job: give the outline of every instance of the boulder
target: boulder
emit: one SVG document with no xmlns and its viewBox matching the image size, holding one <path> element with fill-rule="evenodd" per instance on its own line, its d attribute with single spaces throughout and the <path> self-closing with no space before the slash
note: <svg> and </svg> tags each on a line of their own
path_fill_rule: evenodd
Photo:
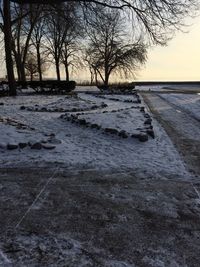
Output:
<svg viewBox="0 0 200 267">
<path fill-rule="evenodd" d="M 7 149 L 10 150 L 14 150 L 18 148 L 18 144 L 7 144 Z"/>
<path fill-rule="evenodd" d="M 20 142 L 18 145 L 20 146 L 18 147 L 22 149 L 28 146 L 28 144 L 23 142 Z"/>
<path fill-rule="evenodd" d="M 78 121 L 80 125 L 86 125 L 87 123 L 85 119 L 79 119 Z"/>
<path fill-rule="evenodd" d="M 39 142 L 37 142 L 31 145 L 31 149 L 40 150 L 42 149 L 42 144 Z"/>
<path fill-rule="evenodd" d="M 146 124 L 151 125 L 152 120 L 153 119 L 149 118 L 145 120 L 144 124 L 146 125 L 148 125 Z"/>
<path fill-rule="evenodd" d="M 101 126 L 97 124 L 91 124 L 90 127 L 92 128 L 101 129 Z"/>
<path fill-rule="evenodd" d="M 145 107 L 141 107 L 140 110 L 141 112 L 145 112 Z"/>
<path fill-rule="evenodd" d="M 144 133 L 140 133 L 139 137 L 139 141 L 142 142 L 144 142 L 148 141 L 148 135 Z"/>
<path fill-rule="evenodd" d="M 3 106 L 5 104 L 2 102 L 0 102 L 0 106 Z"/>
<path fill-rule="evenodd" d="M 25 106 L 21 106 L 20 109 L 21 110 L 25 110 L 27 108 Z"/>
<path fill-rule="evenodd" d="M 146 133 L 149 135 L 154 139 L 155 138 L 155 134 L 153 129 L 148 129 L 147 128 Z"/>
<path fill-rule="evenodd" d="M 130 136 L 133 138 L 139 138 L 140 137 L 140 133 L 134 133 Z"/>
<path fill-rule="evenodd" d="M 126 131 L 122 130 L 123 131 L 120 131 L 118 135 L 123 138 L 128 138 L 128 133 Z"/>
<path fill-rule="evenodd" d="M 42 112 L 46 112 L 47 110 L 47 108 L 46 107 L 42 107 L 41 110 Z"/>
<path fill-rule="evenodd" d="M 107 133 L 114 134 L 119 134 L 118 130 L 116 129 L 110 128 L 106 128 L 103 130 Z"/>
</svg>

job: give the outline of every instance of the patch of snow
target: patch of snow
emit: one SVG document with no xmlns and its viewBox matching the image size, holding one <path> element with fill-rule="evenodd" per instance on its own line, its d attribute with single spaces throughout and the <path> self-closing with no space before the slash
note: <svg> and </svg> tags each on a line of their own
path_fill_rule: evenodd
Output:
<svg viewBox="0 0 200 267">
<path fill-rule="evenodd" d="M 199 120 L 200 120 L 200 95 L 198 94 L 161 94 L 163 95 L 159 95 L 171 103 L 190 113 L 191 114 Z"/>
<path fill-rule="evenodd" d="M 24 110 L 20 110 L 20 105 L 32 105 L 36 104 L 41 105 L 62 101 L 66 96 L 46 96 L 28 95 L 26 96 L 1 98 L 5 105 L 0 107 L 0 117 L 6 117 L 20 122 L 36 130 L 17 129 L 17 127 L 0 122 L 0 130 L 1 134 L 0 139 L 0 166 L 30 166 L 34 164 L 38 166 L 43 166 L 57 164 L 70 168 L 90 168 L 113 171 L 114 169 L 122 171 L 133 170 L 138 176 L 164 179 L 166 177 L 188 179 L 190 176 L 186 170 L 184 164 L 169 138 L 165 132 L 157 122 L 153 120 L 154 129 L 156 137 L 155 139 L 150 138 L 148 142 L 142 143 L 132 138 L 122 139 L 117 136 L 110 136 L 94 129 L 85 128 L 67 121 L 59 118 L 62 113 L 55 113 L 47 112 L 41 113 Z M 117 113 L 100 115 L 94 113 L 95 120 L 99 120 L 107 126 L 117 124 L 119 121 L 118 127 L 127 127 L 132 130 L 140 126 L 140 122 L 134 123 L 140 116 L 137 109 L 130 110 Z M 36 142 L 47 141 L 48 136 L 53 133 L 58 141 L 56 148 L 52 150 L 40 149 L 42 150 L 34 150 L 29 147 L 9 151 L 4 148 L 8 143 L 29 142 Z M 109 106 L 104 109 L 108 111 L 129 108 L 134 104 L 107 100 L 104 101 Z M 98 105 L 102 100 L 88 94 L 80 93 L 79 97 L 86 101 L 93 101 Z M 73 103 L 73 100 L 69 98 L 67 101 Z"/>
</svg>

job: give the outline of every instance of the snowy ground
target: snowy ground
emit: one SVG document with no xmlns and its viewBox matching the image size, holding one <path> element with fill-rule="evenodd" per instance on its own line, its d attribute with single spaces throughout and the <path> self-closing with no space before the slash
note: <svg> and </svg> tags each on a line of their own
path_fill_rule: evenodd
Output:
<svg viewBox="0 0 200 267">
<path fill-rule="evenodd" d="M 161 97 L 178 107 L 179 107 L 187 112 L 191 114 L 200 121 L 200 94 L 162 94 Z"/>
<path fill-rule="evenodd" d="M 141 103 L 137 102 L 138 98 L 134 96 L 108 96 L 101 98 L 96 95 L 86 94 L 82 89 L 78 97 L 23 95 L 18 97 L 0 98 L 0 169 L 0 266 L 33 267 L 65 266 L 70 267 L 199 267 L 200 257 L 200 233 L 199 229 L 200 211 L 200 185 L 198 177 L 188 172 L 189 171 L 168 135 L 148 109 L 141 98 Z M 164 119 L 174 123 L 171 125 L 181 131 L 174 131 L 178 138 L 189 139 L 195 144 L 199 144 L 198 124 L 192 124 L 192 119 L 160 98 L 157 94 L 152 94 L 152 102 Z M 102 129 L 107 127 L 132 133 L 137 130 L 140 134 L 151 125 L 144 124 L 148 113 L 151 117 L 155 138 L 149 136 L 148 141 L 142 142 L 130 136 L 123 138 L 116 134 L 106 133 Z M 82 125 L 75 120 L 66 120 L 72 115 L 91 124 Z M 8 150 L 7 143 L 11 145 L 26 144 L 24 148 Z M 89 127 L 93 124 L 99 124 L 100 129 Z M 40 146 L 35 149 L 30 148 L 39 142 Z M 192 161 L 198 160 L 198 153 Z M 145 106 L 145 112 L 140 108 Z M 46 112 L 43 108 L 51 109 Z M 63 112 L 59 112 L 62 106 Z"/>
<path fill-rule="evenodd" d="M 164 177 L 172 175 L 176 175 L 188 179 L 189 175 L 186 170 L 184 165 L 169 138 L 156 121 L 152 122 L 155 134 L 155 139 L 149 138 L 148 142 L 142 143 L 133 138 L 122 139 L 117 136 L 109 135 L 103 133 L 95 129 L 85 128 L 60 118 L 63 113 L 57 112 L 39 112 L 24 110 L 20 110 L 20 106 L 28 106 L 34 108 L 36 104 L 42 107 L 47 105 L 53 107 L 58 107 L 58 103 L 61 103 L 63 108 L 71 107 L 75 102 L 79 101 L 79 108 L 90 106 L 90 102 L 99 106 L 102 101 L 108 106 L 92 111 L 82 115 L 92 122 L 97 121 L 102 125 L 113 127 L 121 127 L 122 130 L 133 130 L 144 127 L 144 118 L 138 108 L 144 104 L 123 103 L 123 96 L 119 96 L 122 101 L 118 101 L 103 99 L 90 95 L 81 92 L 77 98 L 61 96 L 49 96 L 25 95 L 15 98 L 2 98 L 1 102 L 5 104 L 0 106 L 0 128 L 1 132 L 0 147 L 0 162 L 1 166 L 12 166 L 35 165 L 44 166 L 49 164 L 56 163 L 73 168 L 81 168 L 108 169 L 106 170 L 118 169 L 122 170 L 133 169 L 139 173 L 145 173 L 149 176 Z M 23 149 L 9 150 L 5 149 L 7 144 L 16 144 L 20 142 L 32 144 L 39 142 L 55 145 L 56 149 L 50 150 L 45 149 L 37 150 L 31 149 L 28 146 Z"/>
</svg>

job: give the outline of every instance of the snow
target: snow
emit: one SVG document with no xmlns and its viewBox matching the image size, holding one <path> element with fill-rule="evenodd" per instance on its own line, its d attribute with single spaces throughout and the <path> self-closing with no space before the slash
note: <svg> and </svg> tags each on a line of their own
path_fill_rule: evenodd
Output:
<svg viewBox="0 0 200 267">
<path fill-rule="evenodd" d="M 200 95 L 198 94 L 160 94 L 160 98 L 161 97 L 180 108 L 188 112 L 193 115 L 193 116 L 199 120 L 200 120 Z"/>
<path fill-rule="evenodd" d="M 137 139 L 131 138 L 123 139 L 118 136 L 109 135 L 95 129 L 87 128 L 70 122 L 59 117 L 65 113 L 57 112 L 39 112 L 24 110 L 19 110 L 21 105 L 33 107 L 37 104 L 41 107 L 49 105 L 53 108 L 63 104 L 67 107 L 75 106 L 86 107 L 92 103 L 99 105 L 102 101 L 102 99 L 85 93 L 79 93 L 77 98 L 61 96 L 57 96 L 25 95 L 17 97 L 2 98 L 1 101 L 5 104 L 0 107 L 0 167 L 11 166 L 50 166 L 54 164 L 73 169 L 79 169 L 83 168 L 99 170 L 107 170 L 111 171 L 116 170 L 120 172 L 127 171 L 133 171 L 140 177 L 160 178 L 162 179 L 174 177 L 184 179 L 188 179 L 190 175 L 170 139 L 157 121 L 153 120 L 153 124 L 156 137 L 155 139 L 149 138 L 149 142 L 141 143 Z M 122 101 L 117 101 L 106 99 L 103 100 L 109 107 L 88 111 L 81 116 L 85 117 L 92 122 L 97 122 L 106 127 L 112 127 L 112 126 L 132 132 L 136 129 L 144 127 L 144 118 L 138 108 L 143 104 L 126 103 L 122 100 L 128 96 L 118 96 Z M 56 148 L 52 150 L 43 149 L 39 150 L 32 149 L 28 146 L 23 149 L 18 149 L 10 151 L 5 148 L 8 143 L 16 144 L 20 142 L 28 142 L 32 144 L 35 142 L 54 143 Z M 7 122 L 11 120 L 16 120 L 19 124 L 13 125 Z M 24 127 L 18 127 L 22 123 Z M 107 110 L 107 114 L 102 112 Z"/>
</svg>

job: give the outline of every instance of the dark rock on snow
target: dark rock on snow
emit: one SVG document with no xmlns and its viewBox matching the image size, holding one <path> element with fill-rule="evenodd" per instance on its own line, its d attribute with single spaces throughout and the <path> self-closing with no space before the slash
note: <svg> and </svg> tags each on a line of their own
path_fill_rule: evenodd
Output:
<svg viewBox="0 0 200 267">
<path fill-rule="evenodd" d="M 23 142 L 19 143 L 19 148 L 23 149 L 23 148 L 27 147 L 28 144 Z"/>
<path fill-rule="evenodd" d="M 117 129 L 110 128 L 106 128 L 103 130 L 107 133 L 114 134 L 118 134 L 119 133 Z"/>
<path fill-rule="evenodd" d="M 144 133 L 141 133 L 139 136 L 139 140 L 140 142 L 144 142 L 148 141 L 148 135 Z"/>
<path fill-rule="evenodd" d="M 13 150 L 18 148 L 18 145 L 16 144 L 7 144 L 7 149 L 9 150 Z"/>
<path fill-rule="evenodd" d="M 31 149 L 35 149 L 38 150 L 42 149 L 42 144 L 40 142 L 36 142 L 38 143 L 33 143 L 35 144 L 31 145 Z"/>
<path fill-rule="evenodd" d="M 118 135 L 123 138 L 128 138 L 128 135 L 126 131 L 122 130 L 123 131 L 120 131 Z"/>
</svg>

